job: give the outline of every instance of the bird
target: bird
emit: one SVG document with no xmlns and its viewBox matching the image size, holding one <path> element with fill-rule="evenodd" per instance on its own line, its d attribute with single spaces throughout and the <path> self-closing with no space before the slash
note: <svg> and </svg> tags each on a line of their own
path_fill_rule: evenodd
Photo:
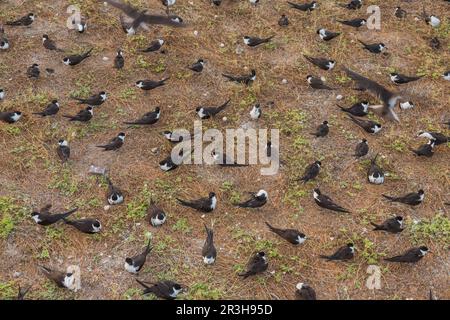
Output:
<svg viewBox="0 0 450 320">
<path fill-rule="evenodd" d="M 356 28 L 360 28 L 362 26 L 366 25 L 367 21 L 366 19 L 358 18 L 354 19 L 348 20 L 335 20 L 338 22 L 342 24 Z"/>
<path fill-rule="evenodd" d="M 217 202 L 217 198 L 215 193 L 214 192 L 210 192 L 208 196 L 208 197 L 201 198 L 193 200 L 188 200 L 188 201 L 177 198 L 176 197 L 177 200 L 181 205 L 189 207 L 195 209 L 195 210 L 207 213 L 211 212 L 216 208 Z"/>
<path fill-rule="evenodd" d="M 63 115 L 63 117 L 71 119 L 68 121 L 76 121 L 83 122 L 87 122 L 92 119 L 93 115 L 93 107 L 89 106 L 87 108 L 80 111 L 74 116 L 67 115 Z"/>
<path fill-rule="evenodd" d="M 191 70 L 195 72 L 199 73 L 203 71 L 204 65 L 205 63 L 203 59 L 198 59 L 195 63 L 188 67 Z"/>
<path fill-rule="evenodd" d="M 302 181 L 305 183 L 317 177 L 320 171 L 322 163 L 318 160 L 315 161 L 315 162 L 307 166 L 302 177 L 297 180 Z"/>
<path fill-rule="evenodd" d="M 282 27 L 287 27 L 289 25 L 289 21 L 288 17 L 284 14 L 282 14 L 278 21 L 278 25 Z"/>
<path fill-rule="evenodd" d="M 158 122 L 161 114 L 160 107 L 155 107 L 154 111 L 148 112 L 144 114 L 141 118 L 134 121 L 128 121 L 124 122 L 124 124 L 135 125 L 152 125 Z"/>
<path fill-rule="evenodd" d="M 155 52 L 161 49 L 165 42 L 163 39 L 156 39 L 151 42 L 147 48 L 139 50 L 142 52 Z"/>
<path fill-rule="evenodd" d="M 214 239 L 213 241 L 214 233 L 214 232 L 212 228 L 211 229 L 206 226 L 206 224 L 204 224 L 207 235 L 206 241 L 205 242 L 202 248 L 202 256 L 204 264 L 208 265 L 213 264 L 216 260 L 217 255 L 217 251 L 214 245 Z"/>
<path fill-rule="evenodd" d="M 44 274 L 47 278 L 55 283 L 58 287 L 70 289 L 74 285 L 75 281 L 75 277 L 73 273 L 67 273 L 56 270 L 53 270 L 47 267 L 38 265 L 38 267 L 42 270 Z"/>
<path fill-rule="evenodd" d="M 167 218 L 167 214 L 160 208 L 158 207 L 152 199 L 147 210 L 147 216 L 149 220 L 149 221 L 153 227 L 158 227 L 164 224 Z"/>
<path fill-rule="evenodd" d="M 6 95 L 4 89 L 2 88 L 0 88 L 0 101 L 4 99 Z"/>
<path fill-rule="evenodd" d="M 356 146 L 354 156 L 358 158 L 365 156 L 368 153 L 369 149 L 368 143 L 366 139 L 362 139 Z"/>
<path fill-rule="evenodd" d="M 202 119 L 208 119 L 216 115 L 220 112 L 224 110 L 228 105 L 231 100 L 232 99 L 228 99 L 226 102 L 221 105 L 217 107 L 208 107 L 200 106 L 196 108 L 196 112 L 198 116 Z"/>
<path fill-rule="evenodd" d="M 13 21 L 6 22 L 6 25 L 11 26 L 29 26 L 34 22 L 36 17 L 35 17 L 34 13 L 30 13 L 18 19 Z"/>
<path fill-rule="evenodd" d="M 250 4 L 254 5 L 255 7 L 259 2 L 259 0 L 249 0 Z"/>
<path fill-rule="evenodd" d="M 314 289 L 308 285 L 304 283 L 297 283 L 296 288 L 295 294 L 296 300 L 317 300 L 316 295 L 316 293 Z"/>
<path fill-rule="evenodd" d="M 115 59 L 114 60 L 114 68 L 118 69 L 122 69 L 124 67 L 125 61 L 124 56 L 123 58 L 123 53 L 121 49 L 118 49 L 116 55 Z"/>
<path fill-rule="evenodd" d="M 336 65 L 336 61 L 323 58 L 316 58 L 305 55 L 304 54 L 305 59 L 306 59 L 311 63 L 315 65 L 321 69 L 324 70 L 328 71 L 332 70 L 335 66 Z"/>
<path fill-rule="evenodd" d="M 85 32 L 87 28 L 87 23 L 82 17 L 78 22 L 74 20 L 73 19 L 72 23 L 77 31 L 77 32 L 81 34 Z"/>
<path fill-rule="evenodd" d="M 349 118 L 356 124 L 369 133 L 374 134 L 378 133 L 381 129 L 382 128 L 381 124 L 371 120 L 365 120 L 359 119 L 350 115 L 349 114 Z"/>
<path fill-rule="evenodd" d="M 337 104 L 337 105 L 341 110 L 342 111 L 350 114 L 355 116 L 362 117 L 368 115 L 369 103 L 368 101 L 360 101 L 362 102 L 358 102 L 347 108 L 345 108 Z"/>
<path fill-rule="evenodd" d="M 92 48 L 87 51 L 81 54 L 71 55 L 64 58 L 63 57 L 63 62 L 64 64 L 69 66 L 73 66 L 77 65 L 87 58 L 90 57 L 90 53 L 92 52 L 93 48 Z"/>
<path fill-rule="evenodd" d="M 30 78 L 38 79 L 40 75 L 40 72 L 39 65 L 35 63 L 28 67 L 26 74 Z"/>
<path fill-rule="evenodd" d="M 166 7 L 166 14 L 169 15 L 169 10 L 171 9 L 168 9 L 176 3 L 176 0 L 161 0 L 162 4 Z"/>
<path fill-rule="evenodd" d="M 394 13 L 395 17 L 396 17 L 400 19 L 406 18 L 407 14 L 407 12 L 405 10 L 398 6 L 397 8 L 396 6 Z"/>
<path fill-rule="evenodd" d="M 350 260 L 354 257 L 355 249 L 353 243 L 348 243 L 348 244 L 337 249 L 337 251 L 331 255 L 327 256 L 328 255 L 320 255 L 320 258 L 325 259 L 327 259 L 327 261 L 336 261 L 340 260 L 341 261 Z"/>
<path fill-rule="evenodd" d="M 252 192 L 250 193 L 252 197 L 249 199 L 241 203 L 236 204 L 236 206 L 243 208 L 259 208 L 263 206 L 267 203 L 268 198 L 268 194 L 267 191 L 261 189 L 257 192 Z"/>
<path fill-rule="evenodd" d="M 183 133 L 175 131 L 175 132 L 167 130 L 166 130 L 162 132 L 163 136 L 169 141 L 173 143 L 178 143 L 184 141 L 193 139 L 190 133 Z"/>
<path fill-rule="evenodd" d="M 23 300 L 25 299 L 25 295 L 28 293 L 32 286 L 32 285 L 29 286 L 25 288 L 21 288 L 20 284 L 19 286 L 18 295 L 17 294 L 16 300 Z"/>
<path fill-rule="evenodd" d="M 145 288 L 143 292 L 144 295 L 151 293 L 158 297 L 163 299 L 170 300 L 176 299 L 177 295 L 183 291 L 181 285 L 175 282 L 168 280 L 164 280 L 153 283 L 144 282 L 137 279 L 135 280 Z"/>
<path fill-rule="evenodd" d="M 108 184 L 108 189 L 106 197 L 108 204 L 113 205 L 117 205 L 123 203 L 124 199 L 124 196 L 121 190 L 115 186 L 113 184 L 109 177 L 105 176 L 105 179 Z"/>
<path fill-rule="evenodd" d="M 439 27 L 441 22 L 439 18 L 435 15 L 426 13 L 425 8 L 425 6 L 423 6 L 423 10 L 422 11 L 421 16 L 427 24 L 435 28 Z"/>
<path fill-rule="evenodd" d="M 213 155 L 214 163 L 215 163 L 221 166 L 226 167 L 238 167 L 247 166 L 247 164 L 242 164 L 238 163 L 233 159 L 229 158 L 226 154 L 221 152 L 217 152 L 213 150 L 211 153 L 212 157 Z"/>
<path fill-rule="evenodd" d="M 119 149 L 123 146 L 125 138 L 125 134 L 124 132 L 120 132 L 117 136 L 112 139 L 111 139 L 109 143 L 105 145 L 98 145 L 95 147 L 103 148 L 104 151 L 114 151 Z"/>
<path fill-rule="evenodd" d="M 222 76 L 226 78 L 230 81 L 238 83 L 241 83 L 246 85 L 250 85 L 256 78 L 256 70 L 252 69 L 251 72 L 251 74 L 245 75 L 241 75 L 235 76 L 226 74 L 222 74 Z"/>
<path fill-rule="evenodd" d="M 400 102 L 400 107 L 402 110 L 406 110 L 414 108 L 414 103 L 410 101 L 406 101 L 404 102 Z"/>
<path fill-rule="evenodd" d="M 371 108 L 377 110 L 381 110 L 381 115 L 388 118 L 390 120 L 400 121 L 397 115 L 393 110 L 401 96 L 398 94 L 390 91 L 379 84 L 348 69 L 344 68 L 348 76 L 356 82 L 359 90 L 367 90 L 375 96 L 382 101 L 383 104 L 378 106 L 371 106 Z M 378 128 L 381 129 L 381 124 Z M 368 132 L 371 133 L 377 133 L 375 132 Z"/>
<path fill-rule="evenodd" d="M 97 233 L 101 231 L 101 225 L 100 220 L 87 218 L 87 219 L 72 220 L 64 219 L 63 220 L 65 223 L 72 226 L 81 232 L 89 234 L 93 234 Z"/>
<path fill-rule="evenodd" d="M 391 233 L 399 233 L 403 231 L 403 217 L 401 216 L 397 216 L 392 218 L 387 219 L 381 224 L 376 224 L 372 222 L 370 222 L 373 227 L 374 225 L 374 227 L 373 231 L 377 231 L 380 230 L 385 231 Z"/>
<path fill-rule="evenodd" d="M 50 208 L 51 210 L 52 205 L 49 204 L 45 206 L 38 212 L 39 211 L 33 211 L 31 215 L 31 216 L 36 223 L 43 226 L 48 226 L 53 224 L 63 219 L 68 217 L 72 214 L 78 210 L 78 208 L 75 208 L 66 212 L 55 214 L 50 213 Z"/>
<path fill-rule="evenodd" d="M 161 170 L 166 172 L 169 171 L 176 169 L 182 162 L 185 156 L 182 148 L 179 152 L 177 158 L 173 158 L 172 154 L 169 155 L 164 159 L 159 162 L 159 166 Z"/>
<path fill-rule="evenodd" d="M 410 148 L 411 151 L 418 156 L 432 157 L 434 154 L 433 150 L 435 146 L 435 140 L 433 139 L 431 140 L 429 140 L 428 143 L 421 145 L 417 150 Z"/>
<path fill-rule="evenodd" d="M 442 76 L 444 80 L 449 81 L 450 81 L 450 71 L 447 71 L 443 73 Z"/>
<path fill-rule="evenodd" d="M 384 260 L 389 262 L 410 263 L 416 263 L 422 259 L 429 251 L 429 249 L 425 246 L 421 246 L 419 247 L 415 247 L 408 250 L 404 253 L 401 255 L 396 256 L 388 258 L 384 258 Z"/>
<path fill-rule="evenodd" d="M 308 83 L 311 88 L 316 89 L 334 90 L 334 89 L 324 84 L 324 81 L 320 78 L 315 77 L 311 75 L 308 75 L 306 78 Z"/>
<path fill-rule="evenodd" d="M 239 274 L 239 276 L 241 276 L 245 279 L 250 276 L 258 274 L 263 272 L 267 270 L 268 266 L 268 260 L 266 255 L 265 252 L 261 251 L 257 253 L 248 261 L 246 268 L 246 271 Z"/>
<path fill-rule="evenodd" d="M 262 114 L 262 112 L 259 102 L 252 107 L 250 114 L 251 119 L 256 120 L 260 118 Z"/>
<path fill-rule="evenodd" d="M 402 74 L 396 73 L 390 73 L 390 78 L 393 83 L 398 84 L 404 84 L 418 80 L 422 78 L 424 76 L 407 76 Z"/>
<path fill-rule="evenodd" d="M 83 98 L 74 97 L 72 96 L 71 98 L 78 101 L 79 104 L 86 104 L 92 106 L 99 106 L 103 104 L 107 99 L 107 95 L 105 91 L 102 91 L 97 94 L 92 95 L 85 99 Z"/>
<path fill-rule="evenodd" d="M 363 46 L 365 50 L 367 50 L 372 53 L 378 54 L 383 52 L 383 51 L 388 48 L 383 44 L 385 43 L 381 43 L 367 44 L 362 41 L 358 39 L 358 40 Z"/>
<path fill-rule="evenodd" d="M 329 41 L 335 38 L 341 34 L 340 32 L 334 32 L 327 30 L 323 28 L 321 28 L 317 30 L 317 33 L 321 39 L 325 41 Z"/>
<path fill-rule="evenodd" d="M 436 37 L 433 37 L 429 39 L 429 45 L 432 49 L 437 50 L 439 50 L 441 48 L 441 44 L 440 40 Z"/>
<path fill-rule="evenodd" d="M 170 77 L 164 78 L 163 79 L 158 81 L 148 80 L 139 80 L 136 82 L 136 86 L 141 89 L 146 91 L 154 89 L 161 86 L 165 85 L 165 81 L 166 81 L 171 78 Z"/>
<path fill-rule="evenodd" d="M 328 209 L 334 211 L 346 213 L 350 213 L 350 211 L 349 210 L 342 207 L 333 202 L 333 200 L 329 197 L 321 193 L 321 191 L 317 188 L 313 190 L 313 197 L 317 205 L 323 208 Z"/>
<path fill-rule="evenodd" d="M 318 4 L 316 1 L 312 1 L 311 3 L 298 4 L 294 3 L 288 1 L 287 3 L 293 8 L 298 10 L 306 12 L 310 12 L 318 8 Z"/>
<path fill-rule="evenodd" d="M 329 128 L 328 121 L 323 121 L 323 123 L 317 127 L 316 132 L 310 134 L 315 136 L 318 137 L 323 137 L 327 136 L 329 132 Z"/>
<path fill-rule="evenodd" d="M 306 238 L 307 239 L 305 234 L 298 231 L 299 230 L 291 229 L 282 229 L 276 228 L 272 226 L 267 222 L 265 222 L 270 231 L 276 234 L 290 243 L 294 245 L 299 245 L 305 242 Z"/>
<path fill-rule="evenodd" d="M 273 35 L 266 38 L 253 37 L 249 36 L 244 36 L 243 38 L 244 44 L 245 44 L 250 47 L 255 47 L 262 44 L 270 42 L 274 35 Z"/>
<path fill-rule="evenodd" d="M 2 25 L 0 23 L 0 50 L 5 50 L 9 49 L 10 45 L 8 39 L 6 38 L 4 29 Z M 1 97 L 0 99 L 1 101 Z"/>
<path fill-rule="evenodd" d="M 444 143 L 450 142 L 450 137 L 438 132 L 434 132 L 430 131 L 431 132 L 424 131 L 420 131 L 417 136 L 423 138 L 425 138 L 431 140 L 435 140 L 435 145 L 446 144 Z"/>
<path fill-rule="evenodd" d="M 392 202 L 397 202 L 413 206 L 416 206 L 422 203 L 424 199 L 425 194 L 423 189 L 420 189 L 416 192 L 412 192 L 402 196 L 395 197 L 382 194 L 382 196 Z"/>
<path fill-rule="evenodd" d="M 367 173 L 368 177 L 368 180 L 370 183 L 379 185 L 384 183 L 384 178 L 385 176 L 383 170 L 376 164 L 376 160 L 378 156 L 378 154 L 376 154 L 374 158 L 371 161 L 371 163 Z"/>
<path fill-rule="evenodd" d="M 214 4 L 216 6 L 220 6 L 220 5 L 222 1 L 223 0 L 211 0 L 212 4 Z"/>
<path fill-rule="evenodd" d="M 362 0 L 351 0 L 346 4 L 338 4 L 342 7 L 347 9 L 352 10 L 360 9 L 362 6 Z"/>
<path fill-rule="evenodd" d="M 47 50 L 62 52 L 65 51 L 57 47 L 54 41 L 50 39 L 48 35 L 46 34 L 44 34 L 42 39 L 44 48 L 49 49 Z"/>
<path fill-rule="evenodd" d="M 43 117 L 55 115 L 59 112 L 60 108 L 60 106 L 58 102 L 58 100 L 54 99 L 49 103 L 43 111 L 39 112 L 34 112 L 33 114 L 42 116 Z"/>
<path fill-rule="evenodd" d="M 63 163 L 67 161 L 70 157 L 70 148 L 67 141 L 63 139 L 60 139 L 58 142 L 58 146 L 56 149 L 57 153 L 59 157 Z"/>
<path fill-rule="evenodd" d="M 22 112 L 18 111 L 14 111 L 10 112 L 8 111 L 4 111 L 6 112 L 0 112 L 0 121 L 10 124 L 12 124 L 18 121 L 22 116 Z"/>
<path fill-rule="evenodd" d="M 126 257 L 124 266 L 125 270 L 131 273 L 136 274 L 139 272 L 145 263 L 148 255 L 151 251 L 152 249 L 151 244 L 151 240 L 149 240 L 147 245 L 144 251 L 141 253 L 132 257 Z"/>
</svg>

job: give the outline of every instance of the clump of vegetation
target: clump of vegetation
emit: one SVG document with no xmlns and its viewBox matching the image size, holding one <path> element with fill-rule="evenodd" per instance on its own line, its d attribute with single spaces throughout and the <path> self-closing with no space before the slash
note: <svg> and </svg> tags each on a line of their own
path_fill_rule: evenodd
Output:
<svg viewBox="0 0 450 320">
<path fill-rule="evenodd" d="M 224 295 L 224 294 L 221 289 L 215 288 L 211 288 L 211 286 L 207 284 L 200 282 L 198 282 L 189 287 L 189 289 L 188 293 L 185 297 L 185 298 L 190 299 L 211 300 L 216 300 L 221 299 Z"/>
<path fill-rule="evenodd" d="M 9 197 L 0 197 L 0 238 L 7 238 L 13 231 L 16 224 L 24 219 L 27 213 L 27 209 L 18 205 L 15 200 Z"/>
<path fill-rule="evenodd" d="M 417 223 L 408 224 L 408 230 L 411 237 L 415 243 L 420 244 L 428 240 L 431 240 L 445 244 L 450 244 L 450 222 L 449 218 L 442 214 L 436 214 L 433 218 L 429 219 L 424 219 Z"/>
</svg>

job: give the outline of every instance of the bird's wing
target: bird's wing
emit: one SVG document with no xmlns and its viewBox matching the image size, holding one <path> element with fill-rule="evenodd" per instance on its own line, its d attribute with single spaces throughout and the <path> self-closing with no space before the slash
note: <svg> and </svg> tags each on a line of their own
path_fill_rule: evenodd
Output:
<svg viewBox="0 0 450 320">
<path fill-rule="evenodd" d="M 130 17 L 135 18 L 139 15 L 139 10 L 129 5 L 117 0 L 97 0 L 99 1 L 106 2 L 112 6 L 121 10 L 127 15 Z"/>
<path fill-rule="evenodd" d="M 173 19 L 177 17 L 175 16 L 169 16 L 153 15 L 143 14 L 140 19 L 142 23 L 155 24 L 159 24 L 172 26 L 176 26 L 180 27 L 185 25 L 181 22 L 177 22 Z"/>
</svg>

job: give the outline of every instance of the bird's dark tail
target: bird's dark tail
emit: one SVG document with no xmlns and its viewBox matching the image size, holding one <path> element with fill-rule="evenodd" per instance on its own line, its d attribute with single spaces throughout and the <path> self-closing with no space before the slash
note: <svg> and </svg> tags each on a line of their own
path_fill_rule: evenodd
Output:
<svg viewBox="0 0 450 320">
<path fill-rule="evenodd" d="M 92 52 L 93 48 L 89 49 L 88 51 L 81 55 L 81 56 L 83 59 L 89 57 L 91 52 Z"/>
<path fill-rule="evenodd" d="M 31 114 L 37 115 L 44 116 L 44 112 L 35 112 Z"/>
<path fill-rule="evenodd" d="M 373 231 L 378 230 L 382 230 L 381 226 L 376 224 L 372 222 L 369 223 L 376 228 L 373 229 Z"/>
<path fill-rule="evenodd" d="M 146 289 L 150 289 L 150 288 L 147 284 L 143 282 L 138 279 L 135 280 Z"/>
<path fill-rule="evenodd" d="M 151 252 L 152 248 L 151 243 L 151 239 L 149 239 L 147 246 L 145 250 L 145 255 L 147 255 Z"/>
<path fill-rule="evenodd" d="M 318 256 L 323 259 L 327 259 L 328 261 L 332 260 L 331 257 L 332 256 L 320 255 Z"/>
<path fill-rule="evenodd" d="M 358 42 L 359 42 L 364 46 L 366 47 L 368 45 L 362 41 L 358 39 L 357 38 Z"/>
<path fill-rule="evenodd" d="M 176 199 L 178 202 L 179 200 L 179 203 L 185 206 L 192 207 L 193 204 L 190 202 L 177 198 Z"/>
<path fill-rule="evenodd" d="M 235 81 L 236 79 L 234 76 L 225 74 L 223 74 L 221 75 L 231 81 Z"/>
<path fill-rule="evenodd" d="M 204 224 L 206 232 L 207 232 L 207 240 L 210 242 L 212 242 L 213 238 L 213 235 L 214 233 L 212 229 L 208 228 L 206 224 Z"/>
<path fill-rule="evenodd" d="M 383 197 L 391 201 L 395 201 L 398 199 L 395 197 L 393 197 L 382 194 Z"/>
<path fill-rule="evenodd" d="M 61 214 L 61 219 L 64 219 L 68 217 L 72 214 L 78 210 L 78 208 L 75 208 L 71 210 Z"/>
<path fill-rule="evenodd" d="M 11 22 L 6 22 L 6 25 L 13 26 L 17 26 L 21 25 L 20 21 L 9 21 Z"/>
<path fill-rule="evenodd" d="M 251 275 L 252 274 L 248 271 L 246 272 L 241 273 L 237 274 L 242 277 L 244 278 L 242 279 L 245 279 Z"/>
<path fill-rule="evenodd" d="M 158 82 L 160 83 L 158 84 L 162 85 L 166 83 L 163 83 L 171 78 L 169 77 L 165 78 L 164 78 Z"/>
<path fill-rule="evenodd" d="M 228 99 L 226 102 L 217 108 L 218 109 L 218 113 L 219 112 L 225 109 L 228 105 L 231 100 L 232 99 Z"/>
<path fill-rule="evenodd" d="M 273 36 L 268 37 L 262 40 L 264 40 L 264 42 L 268 42 L 272 39 L 273 39 L 275 35 L 271 35 Z"/>
<path fill-rule="evenodd" d="M 337 104 L 335 105 L 341 109 L 341 111 L 348 113 L 350 112 L 345 108 Z"/>
</svg>

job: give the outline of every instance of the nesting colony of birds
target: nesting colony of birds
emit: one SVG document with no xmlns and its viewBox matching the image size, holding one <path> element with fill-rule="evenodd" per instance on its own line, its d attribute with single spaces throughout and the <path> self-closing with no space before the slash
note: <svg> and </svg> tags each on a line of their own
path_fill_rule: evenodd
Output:
<svg viewBox="0 0 450 320">
<path fill-rule="evenodd" d="M 0 3 L 0 130 L 1 134 L 0 219 L 0 298 L 26 299 L 426 299 L 430 297 L 449 298 L 446 282 L 448 273 L 449 218 L 449 60 L 449 0 L 372 1 L 360 0 L 313 1 L 225 0 L 99 0 L 71 1 L 10 1 Z M 201 121 L 203 129 L 279 129 L 279 150 L 269 142 L 263 146 L 268 159 L 279 153 L 280 167 L 275 175 L 260 175 L 261 164 L 240 163 L 222 150 L 212 150 L 213 164 L 179 164 L 170 154 L 175 145 L 194 138 L 193 121 Z M 182 159 L 193 156 L 182 149 L 177 156 Z M 175 133 L 177 129 L 187 129 L 186 134 Z"/>
</svg>

